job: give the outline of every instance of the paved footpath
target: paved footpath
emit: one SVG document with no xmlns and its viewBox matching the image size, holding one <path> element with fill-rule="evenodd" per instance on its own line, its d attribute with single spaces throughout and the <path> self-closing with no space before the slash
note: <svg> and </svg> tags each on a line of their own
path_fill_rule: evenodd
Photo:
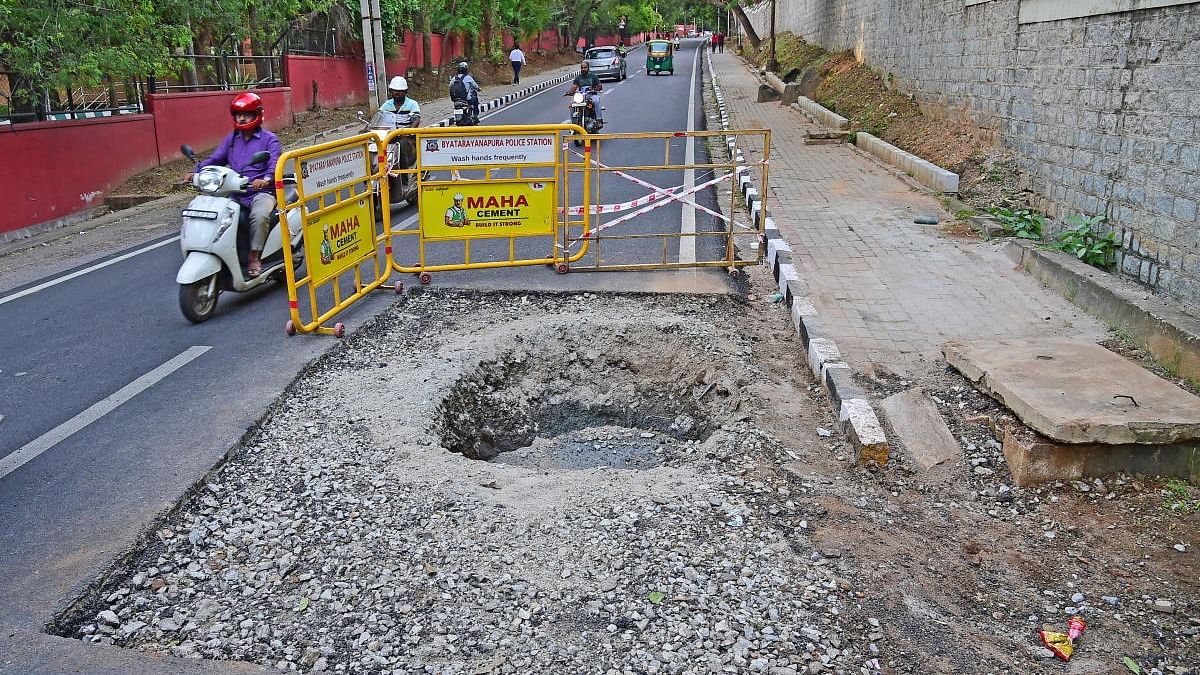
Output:
<svg viewBox="0 0 1200 675">
<path fill-rule="evenodd" d="M 937 214 L 943 223 L 953 219 L 933 196 L 850 145 L 804 145 L 806 132 L 825 131 L 793 107 L 774 102 L 757 103 L 759 79 L 741 58 L 732 53 L 712 54 L 712 63 L 729 112 L 732 129 L 769 128 L 773 134 L 766 208 L 792 249 L 797 270 L 819 314 L 849 365 L 860 373 L 873 363 L 912 378 L 941 369 L 940 347 L 945 341 L 1059 336 L 1086 340 L 1103 339 L 1105 327 L 1015 268 L 996 243 L 949 237 L 936 226 L 913 224 L 916 214 Z M 747 158 L 757 186 L 760 152 L 748 151 Z"/>
</svg>

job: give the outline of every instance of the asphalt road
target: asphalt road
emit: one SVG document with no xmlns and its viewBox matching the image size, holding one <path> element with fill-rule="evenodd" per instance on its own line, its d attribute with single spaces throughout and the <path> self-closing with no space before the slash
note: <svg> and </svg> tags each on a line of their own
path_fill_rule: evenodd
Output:
<svg viewBox="0 0 1200 675">
<path fill-rule="evenodd" d="M 178 243 L 162 237 L 110 254 L 107 266 L 57 270 L 51 276 L 0 292 L 0 452 L 0 627 L 6 636 L 35 632 L 82 590 L 233 446 L 305 364 L 330 345 L 330 337 L 284 337 L 287 305 L 283 287 L 270 285 L 249 295 L 223 293 L 214 319 L 192 326 L 179 313 L 174 276 L 180 261 Z M 690 42 L 676 55 L 674 76 L 646 76 L 643 50 L 632 53 L 628 81 L 604 84 L 605 132 L 688 129 L 688 112 L 702 118 L 700 74 L 691 82 L 697 42 Z M 464 287 L 652 291 L 726 291 L 723 271 L 695 271 L 622 274 L 574 273 L 560 276 L 546 267 L 439 274 L 434 283 Z M 486 119 L 491 124 L 562 122 L 568 115 L 564 87 L 531 97 Z M 662 161 L 662 146 L 621 141 L 603 155 L 622 162 Z M 606 204 L 645 195 L 648 189 L 606 176 L 599 197 Z M 391 300 L 382 292 L 355 306 L 341 317 L 352 330 Z M 678 228 L 685 217 L 677 204 L 654 211 L 653 223 Z M 683 171 L 658 172 L 652 181 L 666 188 L 684 183 Z M 632 261 L 643 253 L 635 249 L 614 247 L 613 254 Z M 683 139 L 672 152 L 672 161 L 683 161 Z M 416 211 L 397 208 L 394 217 L 398 222 Z M 703 144 L 696 144 L 697 161 L 703 161 Z M 698 229 L 715 226 L 698 217 Z M 679 258 L 677 241 L 670 256 Z M 711 193 L 701 199 L 712 207 Z"/>
</svg>

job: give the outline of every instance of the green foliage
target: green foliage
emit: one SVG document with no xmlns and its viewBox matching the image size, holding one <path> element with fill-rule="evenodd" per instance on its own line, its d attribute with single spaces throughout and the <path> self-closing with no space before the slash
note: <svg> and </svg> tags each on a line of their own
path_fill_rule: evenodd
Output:
<svg viewBox="0 0 1200 675">
<path fill-rule="evenodd" d="M 15 73 L 27 91 L 14 91 L 14 97 L 36 97 L 41 89 L 98 85 L 106 75 L 122 78 L 160 72 L 165 69 L 168 52 L 185 45 L 190 34 L 185 26 L 164 20 L 154 3 L 147 0 L 98 0 L 88 5 L 60 0 L 33 0 L 26 2 L 3 0 L 0 4 L 0 68 Z"/>
<path fill-rule="evenodd" d="M 1176 514 L 1187 514 L 1200 511 L 1200 500 L 1192 499 L 1190 485 L 1185 481 L 1175 478 L 1171 478 L 1164 484 L 1163 489 L 1167 494 L 1167 498 L 1163 504 L 1163 508 Z"/>
<path fill-rule="evenodd" d="M 988 210 L 1004 227 L 1008 233 L 1021 239 L 1040 241 L 1045 224 L 1045 216 L 1029 209 L 1012 210 L 1002 207 L 995 207 Z"/>
<path fill-rule="evenodd" d="M 1058 234 L 1054 247 L 1076 257 L 1085 263 L 1102 268 L 1107 267 L 1112 263 L 1117 246 L 1117 234 L 1114 230 L 1102 234 L 1100 226 L 1106 218 L 1100 215 L 1089 217 L 1073 215 L 1066 219 L 1067 228 Z"/>
</svg>

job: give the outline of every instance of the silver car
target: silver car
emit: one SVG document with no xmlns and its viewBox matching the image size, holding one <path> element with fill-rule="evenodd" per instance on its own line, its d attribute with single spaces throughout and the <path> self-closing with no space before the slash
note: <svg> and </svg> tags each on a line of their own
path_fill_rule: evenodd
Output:
<svg viewBox="0 0 1200 675">
<path fill-rule="evenodd" d="M 589 65 L 590 72 L 601 79 L 610 78 L 619 81 L 626 79 L 626 59 L 616 47 L 606 46 L 589 49 L 584 55 L 584 59 Z"/>
</svg>

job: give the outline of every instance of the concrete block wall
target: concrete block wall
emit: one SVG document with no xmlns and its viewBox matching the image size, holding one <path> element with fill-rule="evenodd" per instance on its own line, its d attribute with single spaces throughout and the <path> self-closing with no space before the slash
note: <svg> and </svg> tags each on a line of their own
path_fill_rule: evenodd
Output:
<svg viewBox="0 0 1200 675">
<path fill-rule="evenodd" d="M 963 0 L 790 0 L 777 6 L 776 29 L 795 33 L 830 50 L 852 49 L 859 59 L 883 74 L 892 73 L 897 88 L 917 95 L 930 111 L 969 118 L 1015 154 L 1032 181 L 1036 207 L 1061 220 L 1070 214 L 1103 215 L 1122 236 L 1119 273 L 1200 312 L 1200 2 L 1027 24 L 1017 22 L 1021 0 L 993 0 L 965 7 Z M 760 35 L 767 35 L 771 2 L 765 2 L 747 10 Z"/>
</svg>

